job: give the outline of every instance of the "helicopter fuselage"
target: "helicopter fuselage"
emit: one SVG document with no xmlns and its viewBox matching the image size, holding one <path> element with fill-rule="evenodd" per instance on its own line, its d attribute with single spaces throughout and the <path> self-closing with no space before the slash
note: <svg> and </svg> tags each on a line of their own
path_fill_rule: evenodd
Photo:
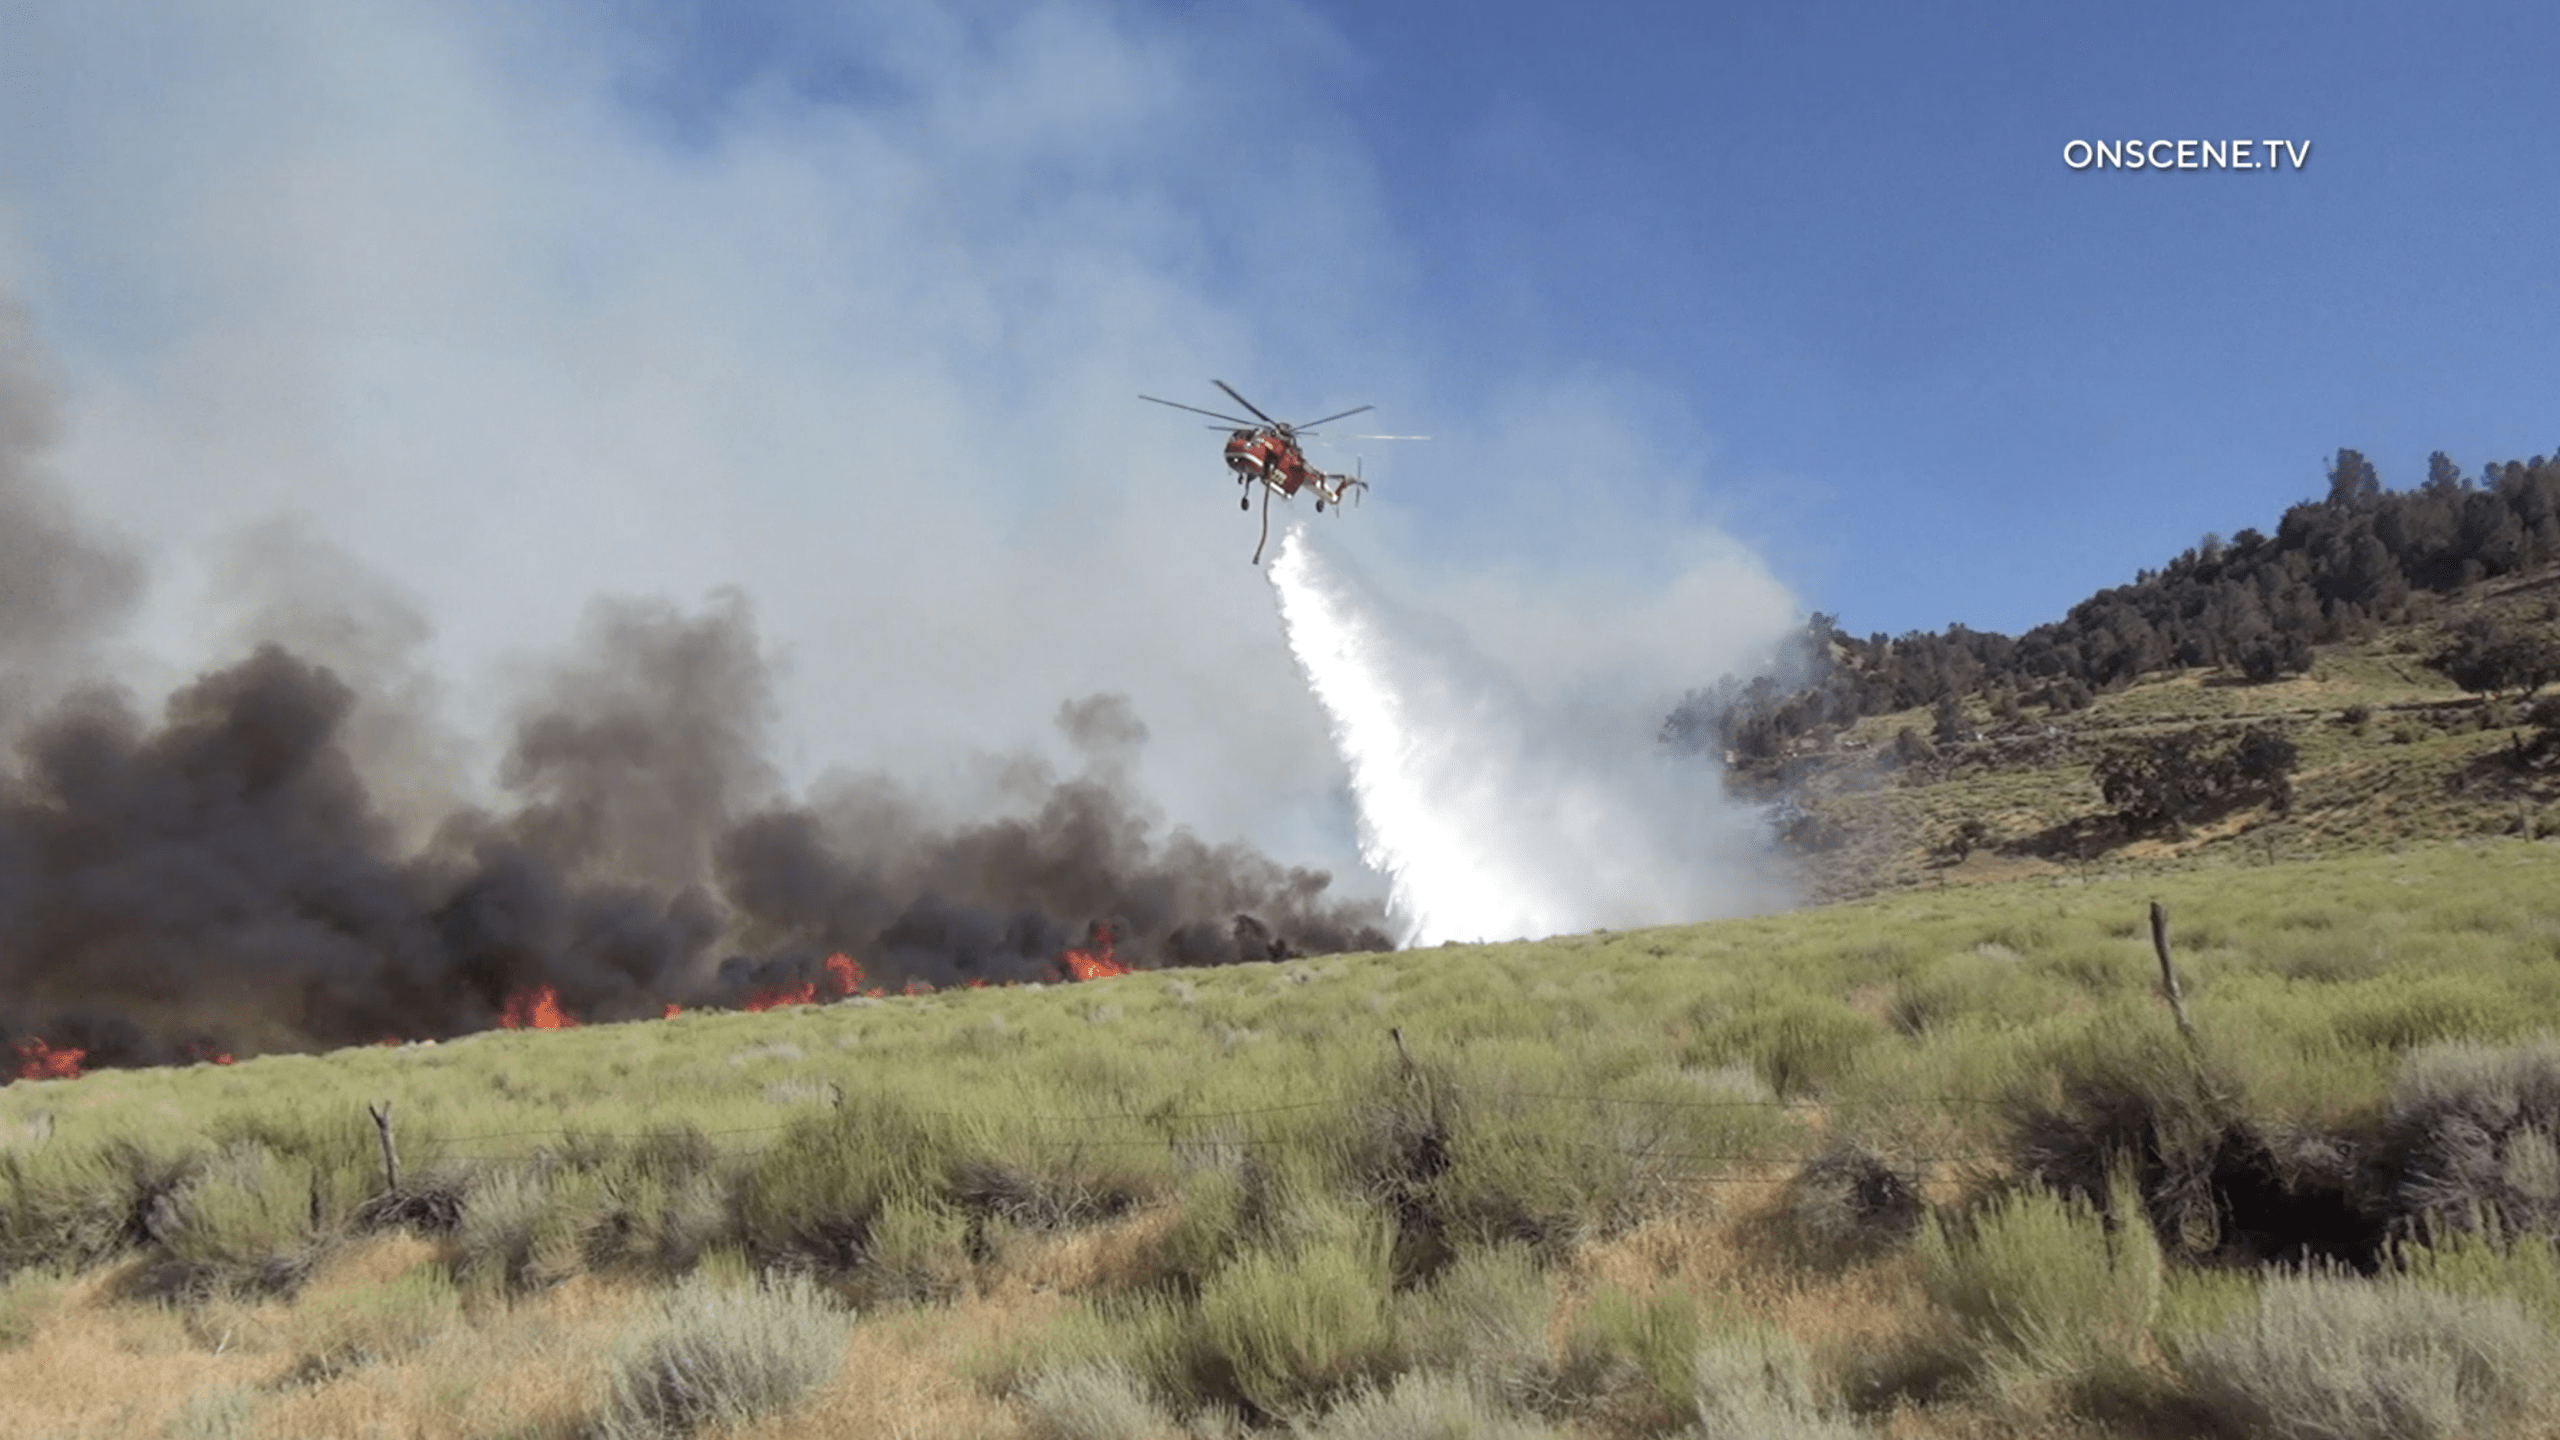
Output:
<svg viewBox="0 0 2560 1440">
<path fill-rule="evenodd" d="M 1260 481 L 1285 496 L 1293 495 L 1315 476 L 1294 438 L 1275 429 L 1240 429 L 1232 432 L 1225 446 L 1225 464 L 1242 481 Z"/>
<path fill-rule="evenodd" d="M 1313 489 L 1319 513 L 1329 504 L 1339 507 L 1347 494 L 1368 488 L 1358 475 L 1330 474 L 1308 464 L 1298 438 L 1301 433 L 1314 433 L 1314 427 L 1371 410 L 1365 405 L 1295 426 L 1272 418 L 1223 381 L 1212 380 L 1221 391 L 1263 423 L 1257 426 L 1240 417 L 1143 394 L 1140 399 L 1201 415 L 1233 427 L 1224 446 L 1224 462 L 1242 485 L 1257 481 L 1264 485 L 1263 539 L 1267 541 L 1270 495 L 1292 498 L 1302 489 Z M 1258 545 L 1253 559 L 1258 563 L 1262 547 Z M 1249 492 L 1243 503 L 1251 508 Z"/>
</svg>

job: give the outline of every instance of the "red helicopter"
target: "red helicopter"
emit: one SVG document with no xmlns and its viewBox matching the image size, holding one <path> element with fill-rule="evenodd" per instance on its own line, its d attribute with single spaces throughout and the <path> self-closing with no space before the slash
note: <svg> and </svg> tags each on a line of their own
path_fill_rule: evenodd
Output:
<svg viewBox="0 0 2560 1440">
<path fill-rule="evenodd" d="M 1262 536 L 1252 559 L 1256 565 L 1267 539 L 1270 496 L 1276 493 L 1286 500 L 1302 489 L 1314 490 L 1318 514 L 1330 503 L 1339 508 L 1345 496 L 1368 488 L 1360 476 L 1324 472 L 1307 462 L 1298 437 L 1315 433 L 1314 427 L 1374 409 L 1366 404 L 1313 421 L 1294 424 L 1274 420 L 1221 379 L 1212 383 L 1257 418 L 1252 421 L 1142 394 L 1139 398 L 1210 417 L 1232 428 L 1224 449 L 1225 463 L 1243 486 L 1262 481 L 1264 505 Z M 1240 499 L 1240 508 L 1251 508 L 1250 491 Z"/>
</svg>

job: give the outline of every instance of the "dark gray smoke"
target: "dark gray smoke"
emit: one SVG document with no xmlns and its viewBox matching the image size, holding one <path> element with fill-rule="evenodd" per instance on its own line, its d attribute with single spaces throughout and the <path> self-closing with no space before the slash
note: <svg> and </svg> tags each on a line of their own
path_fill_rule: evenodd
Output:
<svg viewBox="0 0 2560 1440">
<path fill-rule="evenodd" d="M 1149 965 L 1215 965 L 1329 951 L 1391 948 L 1382 905 L 1330 898 L 1327 873 L 1282 865 L 1243 844 L 1210 845 L 1180 828 L 1156 844 L 1153 817 L 1129 782 L 1128 771 L 1148 732 L 1123 697 L 1099 696 L 1062 705 L 1057 724 L 1084 757 L 1080 773 L 1056 780 L 1034 761 L 1018 761 L 1012 779 L 1035 803 L 1022 815 L 941 828 L 925 818 L 923 805 L 886 776 L 835 779 L 807 803 L 776 807 L 749 819 L 723 837 L 718 855 L 723 893 L 738 907 L 742 935 L 768 949 L 845 950 L 901 981 L 914 977 L 936 985 L 1029 978 L 1046 973 L 1063 947 L 1088 943 L 1090 925 L 1110 925 L 1118 959 Z"/>
<path fill-rule="evenodd" d="M 68 510 L 32 481 L 39 440 L 22 375 L 0 372 L 0 643 L 8 701 L 26 712 L 11 766 L 0 767 L 0 1044 L 33 1036 L 87 1050 L 91 1066 L 446 1035 L 492 1026 L 510 998 L 547 984 L 584 1020 L 653 1016 L 663 1003 L 736 1003 L 762 988 L 822 979 L 825 955 L 850 953 L 872 986 L 1062 979 L 1061 954 L 1109 927 L 1120 962 L 1187 966 L 1388 944 L 1379 905 L 1329 898 L 1327 876 L 1161 826 L 1131 778 L 1148 731 L 1120 696 L 1068 701 L 1056 717 L 1082 764 L 1062 779 L 1031 755 L 1002 761 L 1003 814 L 955 821 L 886 776 L 833 776 L 800 801 L 782 796 L 765 748 L 773 676 L 744 597 L 723 592 L 695 614 L 650 601 L 598 602 L 573 650 L 524 706 L 498 773 L 499 804 L 444 807 L 431 828 L 394 820 L 419 803 L 414 784 L 386 808 L 356 757 L 368 740 L 430 730 L 376 712 L 432 697 L 405 659 L 424 637 L 423 621 L 386 600 L 333 608 L 317 596 L 252 596 L 248 608 L 270 640 L 173 694 L 155 721 L 117 690 L 91 683 L 41 700 L 32 667 L 73 665 L 136 593 L 139 571 L 75 530 Z M 278 530 L 242 542 L 265 586 L 317 579 L 362 598 L 364 578 L 345 557 Z M 373 691 L 300 651 L 331 653 Z"/>
</svg>

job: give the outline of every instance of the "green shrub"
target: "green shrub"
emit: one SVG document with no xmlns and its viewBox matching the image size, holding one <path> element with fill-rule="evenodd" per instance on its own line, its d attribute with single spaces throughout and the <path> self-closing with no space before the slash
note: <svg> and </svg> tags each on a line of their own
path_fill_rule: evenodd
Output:
<svg viewBox="0 0 2560 1440">
<path fill-rule="evenodd" d="M 596 1186 L 584 1176 L 513 1164 L 494 1166 L 473 1178 L 454 1236 L 454 1268 L 458 1277 L 471 1285 L 513 1292 L 555 1284 L 579 1272 L 584 1263 L 584 1245 Z"/>
<path fill-rule="evenodd" d="M 1569 1333 L 1556 1384 L 1559 1398 L 1568 1402 L 1595 1402 L 1637 1429 L 1655 1430 L 1687 1423 L 1695 1417 L 1697 1358 L 1705 1332 L 1691 1296 L 1673 1287 L 1641 1300 L 1615 1287 L 1603 1287 Z"/>
<path fill-rule="evenodd" d="M 1713 1336 L 1698 1349 L 1692 1366 L 1696 1440 L 1854 1440 L 1861 1432 L 1854 1422 L 1825 1416 L 1817 1404 L 1810 1366 L 1800 1347 L 1782 1333 L 1756 1329 Z"/>
<path fill-rule="evenodd" d="M 1782 994 L 1739 1006 L 1711 1019 L 1682 1051 L 1682 1063 L 1709 1069 L 1737 1059 L 1753 1063 L 1778 1096 L 1791 1099 L 1821 1093 L 1849 1075 L 1868 1046 L 1885 1037 L 1884 1027 L 1835 1000 L 1798 994 Z"/>
<path fill-rule="evenodd" d="M 2218 1425 L 2235 1433 L 2291 1440 L 2417 1440 L 2482 1433 L 2530 1406 L 2554 1357 L 2551 1339 L 2512 1298 L 2451 1296 L 2396 1278 L 2372 1280 L 2317 1273 L 2269 1276 L 2252 1311 L 2212 1331 L 2172 1339 L 2172 1360 L 2193 1401 Z"/>
<path fill-rule="evenodd" d="M 573 1135 L 561 1163 L 587 1176 L 594 1201 L 584 1240 L 587 1264 L 598 1270 L 624 1265 L 658 1278 L 679 1277 L 691 1271 L 706 1251 L 737 1239 L 717 1151 L 695 1126 L 653 1128 L 625 1144 Z"/>
<path fill-rule="evenodd" d="M 219 1385 L 192 1391 L 171 1418 L 166 1431 L 169 1440 L 256 1440 L 258 1433 L 255 1421 L 255 1391 L 246 1385 Z"/>
<path fill-rule="evenodd" d="M 1241 1175 L 1222 1167 L 1195 1171 L 1183 1184 L 1177 1219 L 1157 1249 L 1156 1262 L 1163 1280 L 1181 1293 L 1192 1296 L 1241 1248 L 1247 1191 Z"/>
<path fill-rule="evenodd" d="M 2222 1239 L 2221 1203 L 2216 1194 L 2215 1167 L 2239 1123 L 2241 1087 L 2227 1066 L 2190 1050 L 2169 1027 L 2150 1017 L 2108 1016 L 2056 1048 L 2048 1063 L 2058 1096 L 2039 1077 L 2012 1091 L 2004 1104 L 2011 1160 L 2021 1174 L 2049 1189 L 2094 1204 L 2106 1197 L 2112 1177 L 2129 1170 L 2139 1186 L 2141 1206 L 2162 1241 L 2191 1254 L 2211 1251 Z"/>
<path fill-rule="evenodd" d="M 2543 1235 L 2507 1236 L 2493 1222 L 2486 1231 L 2436 1229 L 2425 1244 L 2405 1243 L 2391 1249 L 2398 1267 L 2413 1283 L 2449 1294 L 2477 1297 L 2499 1296 L 2514 1299 L 2546 1326 L 2560 1333 L 2560 1244 Z"/>
<path fill-rule="evenodd" d="M 1104 1221 L 1172 1191 L 1177 1167 L 1170 1153 L 1110 1143 L 1057 1145 L 1044 1136 L 1014 1137 L 1009 1146 L 999 1140 L 999 1155 L 972 1154 L 955 1162 L 949 1190 L 955 1203 L 972 1216 L 1027 1229 L 1042 1230 Z"/>
<path fill-rule="evenodd" d="M 1392 1368 L 1395 1338 L 1388 1307 L 1390 1242 L 1383 1231 L 1373 1228 L 1358 1237 L 1314 1242 L 1285 1257 L 1258 1249 L 1241 1256 L 1208 1281 L 1190 1318 L 1188 1344 L 1195 1386 L 1203 1399 L 1240 1401 L 1266 1417 L 1299 1416 L 1360 1383 L 1377 1380 Z"/>
<path fill-rule="evenodd" d="M 2190 1334 L 2215 1329 L 2238 1316 L 2253 1310 L 2257 1303 L 2256 1269 L 2180 1266 L 2167 1268 L 2161 1299 L 2152 1324 L 2155 1338 Z"/>
<path fill-rule="evenodd" d="M 608 1191 L 610 1212 L 607 1222 L 618 1244 L 600 1247 L 591 1239 L 589 1247 L 594 1263 L 607 1264 L 621 1260 L 663 1277 L 680 1277 L 692 1271 L 708 1253 L 736 1242 L 735 1224 L 725 1187 L 717 1176 L 699 1173 L 670 1180 L 653 1176 L 630 1178 Z"/>
<path fill-rule="evenodd" d="M 1644 1221 L 1697 1203 L 1696 1175 L 1719 1156 L 1762 1153 L 1799 1143 L 1773 1108 L 1753 1103 L 1727 1103 L 1724 1094 L 1702 1096 L 1697 1074 L 1657 1065 L 1600 1088 L 1597 1083 L 1568 1076 L 1520 1090 L 1492 1078 L 1471 1090 L 1429 1183 L 1391 1200 L 1407 1223 L 1439 1227 L 1443 1259 L 1469 1246 L 1528 1244 L 1545 1264 L 1560 1261 L 1583 1239 L 1625 1232 Z M 1404 1278 L 1427 1279 L 1429 1266 L 1399 1267 Z"/>
<path fill-rule="evenodd" d="M 169 1152 L 118 1137 L 91 1148 L 71 1148 L 57 1141 L 30 1153 L 0 1151 L 0 1272 L 36 1265 L 86 1268 L 126 1250 L 149 1244 L 151 1218 L 201 1168 L 201 1155 Z"/>
<path fill-rule="evenodd" d="M 1965 1225 L 1953 1226 L 1933 1216 L 1923 1228 L 1920 1243 L 1926 1293 L 1951 1323 L 1972 1364 L 1996 1378 L 2086 1379 L 2132 1368 L 2159 1302 L 2162 1286 L 2160 1250 L 2126 1180 L 2112 1188 L 2114 1225 L 2083 1201 L 2032 1190 L 2012 1193 Z"/>
<path fill-rule="evenodd" d="M 874 1301 L 931 1302 L 953 1300 L 963 1291 L 971 1271 L 965 1217 L 945 1204 L 903 1195 L 887 1202 L 875 1216 L 867 1235 L 863 1260 L 856 1275 L 859 1291 Z"/>
<path fill-rule="evenodd" d="M 2028 998 L 2039 998 L 2052 987 L 2039 976 L 2033 982 L 2014 957 L 1971 951 L 1942 958 L 1930 966 L 1898 976 L 1886 1020 L 1897 1033 L 1917 1039 L 1964 1017 L 1978 1017 L 1988 1010 L 2013 1007 L 2023 992 Z"/>
<path fill-rule="evenodd" d="M 422 1268 L 385 1282 L 355 1286 L 305 1298 L 294 1310 L 294 1328 L 301 1334 L 305 1354 L 297 1369 L 309 1374 L 337 1374 L 363 1365 L 397 1360 L 422 1350 L 442 1332 L 463 1322 L 459 1295 L 450 1277 L 439 1269 Z"/>
<path fill-rule="evenodd" d="M 594 1440 L 657 1440 L 688 1435 L 708 1425 L 737 1425 L 786 1409 L 808 1391 L 829 1382 L 842 1365 L 849 1316 L 801 1276 L 748 1287 L 728 1286 L 697 1278 L 685 1281 L 658 1304 L 655 1314 L 609 1363 L 609 1399 L 589 1430 Z"/>
<path fill-rule="evenodd" d="M 166 1262 L 155 1271 L 153 1288 L 193 1292 L 232 1289 L 269 1293 L 289 1292 L 307 1278 L 318 1245 L 311 1224 L 314 1196 L 309 1168 L 284 1158 L 254 1142 L 237 1142 L 214 1153 L 181 1185 L 156 1206 L 151 1227 Z"/>
<path fill-rule="evenodd" d="M 1021 1396 L 1032 1440 L 1172 1440 L 1179 1432 L 1138 1372 L 1120 1359 L 1100 1359 L 1044 1372 L 1030 1382 Z"/>
<path fill-rule="evenodd" d="M 2370 979 L 2341 984 L 2329 1022 L 2334 1033 L 2349 1043 L 2399 1052 L 2438 1040 L 2493 1039 L 2511 1032 L 2518 1019 L 2513 997 L 2500 987 L 2471 976 L 2388 973 Z"/>
<path fill-rule="evenodd" d="M 1547 1284 L 1525 1247 L 1474 1248 L 1458 1256 L 1428 1287 L 1395 1297 L 1394 1316 L 1401 1362 L 1408 1367 L 1466 1376 L 1484 1391 L 1518 1404 L 1527 1404 L 1549 1390 L 1554 1376 L 1545 1333 L 1551 1305 Z"/>
<path fill-rule="evenodd" d="M 30 1344 L 61 1305 L 67 1282 L 63 1277 L 46 1269 L 26 1268 L 0 1280 L 0 1352 Z"/>
<path fill-rule="evenodd" d="M 951 1195 L 965 1155 L 963 1139 L 951 1121 L 918 1111 L 893 1095 L 851 1095 L 837 1110 L 798 1121 L 748 1167 L 739 1192 L 738 1229 L 750 1250 L 766 1263 L 843 1274 L 860 1265 L 867 1251 L 871 1226 L 891 1199 L 917 1201 Z"/>
<path fill-rule="evenodd" d="M 275 1110 L 221 1115 L 205 1132 L 216 1150 L 253 1145 L 285 1161 L 307 1181 L 311 1223 L 324 1235 L 347 1229 L 366 1200 L 381 1187 L 377 1137 L 370 1117 L 360 1106 L 297 1104 Z M 433 1135 L 413 1132 L 402 1136 L 404 1153 L 423 1156 L 438 1149 Z"/>
<path fill-rule="evenodd" d="M 2393 1179 L 2381 1203 L 2387 1217 L 2404 1235 L 2471 1228 L 2485 1220 L 2508 1233 L 2560 1236 L 2560 1060 L 2560 1040 L 2547 1036 L 2503 1048 L 2453 1040 L 2426 1046 L 2407 1056 L 2389 1098 L 2374 1152 L 2378 1170 Z"/>
<path fill-rule="evenodd" d="M 1089 1295 L 1069 1295 L 1060 1309 L 1040 1322 L 964 1354 L 960 1369 L 970 1380 L 991 1393 L 1020 1398 L 1042 1377 L 1108 1363 L 1127 1366 L 1143 1386 L 1170 1385 L 1178 1388 L 1181 1380 L 1170 1345 L 1141 1345 L 1129 1315 L 1161 1297 L 1141 1296 L 1134 1305 L 1126 1295 L 1099 1300 Z"/>
<path fill-rule="evenodd" d="M 1542 1422 L 1510 1412 L 1460 1377 L 1433 1371 L 1411 1371 L 1382 1388 L 1371 1384 L 1354 1391 L 1317 1420 L 1294 1422 L 1289 1433 L 1298 1440 L 1560 1440 L 1560 1433 Z"/>
</svg>

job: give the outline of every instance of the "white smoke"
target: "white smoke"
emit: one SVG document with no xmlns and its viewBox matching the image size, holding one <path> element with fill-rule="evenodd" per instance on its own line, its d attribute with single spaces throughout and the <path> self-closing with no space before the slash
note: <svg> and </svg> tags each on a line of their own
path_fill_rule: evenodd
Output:
<svg viewBox="0 0 2560 1440">
<path fill-rule="evenodd" d="M 1726 798 L 1711 768 L 1670 755 L 1655 740 L 1661 714 L 1634 697 L 1621 704 L 1588 692 L 1542 701 L 1449 626 L 1395 612 L 1314 551 L 1299 526 L 1291 526 L 1269 568 L 1289 646 L 1328 718 L 1357 803 L 1362 859 L 1389 878 L 1391 911 L 1412 943 L 1525 937 L 1708 918 L 1772 907 L 1786 898 L 1758 818 Z"/>
</svg>

